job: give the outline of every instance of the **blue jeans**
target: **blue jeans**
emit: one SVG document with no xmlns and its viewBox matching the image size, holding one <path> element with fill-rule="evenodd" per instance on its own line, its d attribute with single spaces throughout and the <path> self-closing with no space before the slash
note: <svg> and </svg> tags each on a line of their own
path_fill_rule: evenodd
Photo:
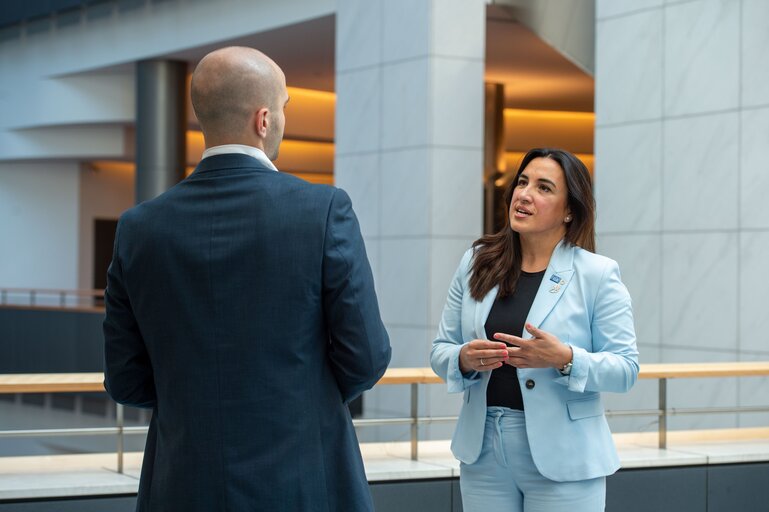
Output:
<svg viewBox="0 0 769 512">
<path fill-rule="evenodd" d="M 488 407 L 482 450 L 478 460 L 472 464 L 461 464 L 460 483 L 464 512 L 488 512 L 492 510 L 502 512 L 599 512 L 605 509 L 605 477 L 574 482 L 556 482 L 543 477 L 538 471 L 532 458 L 527 438 L 524 412 L 501 407 Z"/>
</svg>

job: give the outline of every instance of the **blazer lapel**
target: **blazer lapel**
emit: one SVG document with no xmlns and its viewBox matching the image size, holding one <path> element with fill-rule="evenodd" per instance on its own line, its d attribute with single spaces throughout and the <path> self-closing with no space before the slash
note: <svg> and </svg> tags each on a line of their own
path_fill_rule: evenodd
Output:
<svg viewBox="0 0 769 512">
<path fill-rule="evenodd" d="M 575 248 L 562 240 L 556 247 L 554 251 L 532 305 L 526 321 L 538 328 L 558 302 L 569 285 L 574 274 L 573 265 L 573 259 Z M 531 334 L 523 328 L 522 338 L 530 338 Z"/>
<path fill-rule="evenodd" d="M 475 314 L 475 333 L 477 339 L 486 339 L 486 334 L 484 326 L 497 295 L 499 287 L 495 286 L 490 292 L 488 292 L 481 302 L 476 303 Z"/>
</svg>

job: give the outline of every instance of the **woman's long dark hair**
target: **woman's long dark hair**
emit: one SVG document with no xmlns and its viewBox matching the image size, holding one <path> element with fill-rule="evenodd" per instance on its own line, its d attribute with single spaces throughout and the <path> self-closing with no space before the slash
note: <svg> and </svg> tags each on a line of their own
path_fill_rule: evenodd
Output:
<svg viewBox="0 0 769 512">
<path fill-rule="evenodd" d="M 499 232 L 483 236 L 472 244 L 475 251 L 469 283 L 471 296 L 479 301 L 496 286 L 499 285 L 498 297 L 504 297 L 513 293 L 521 271 L 521 248 L 519 234 L 513 231 L 509 223 L 509 214 L 513 193 L 522 172 L 534 158 L 549 158 L 558 163 L 563 172 L 567 186 L 567 201 L 572 219 L 567 225 L 564 240 L 591 252 L 595 251 L 595 204 L 592 188 L 592 179 L 585 165 L 574 155 L 564 150 L 548 148 L 537 148 L 529 151 L 524 157 L 514 178 L 507 187 L 504 196 L 508 220 Z"/>
</svg>

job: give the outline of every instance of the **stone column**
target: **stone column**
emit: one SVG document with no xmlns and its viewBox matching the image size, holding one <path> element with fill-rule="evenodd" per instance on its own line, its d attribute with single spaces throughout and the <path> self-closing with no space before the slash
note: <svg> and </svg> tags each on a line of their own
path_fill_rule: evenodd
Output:
<svg viewBox="0 0 769 512">
<path fill-rule="evenodd" d="M 160 60 L 145 60 L 137 63 L 136 74 L 137 78 L 136 121 L 136 204 L 154 198 L 184 178 L 186 166 L 186 119 L 185 110 L 187 62 Z"/>
<path fill-rule="evenodd" d="M 429 366 L 430 341 L 434 338 L 451 279 L 464 251 L 483 231 L 483 163 L 485 8 L 484 0 L 339 0 L 336 33 L 336 142 L 335 183 L 350 194 L 361 224 L 375 275 L 381 310 L 393 344 L 392 367 Z M 409 396 L 407 386 L 393 386 L 368 393 L 364 402 L 364 415 L 409 414 Z M 459 397 L 447 395 L 443 386 L 426 386 L 420 396 L 420 412 L 436 415 L 458 413 Z M 371 439 L 372 434 L 362 430 L 362 439 Z"/>
</svg>

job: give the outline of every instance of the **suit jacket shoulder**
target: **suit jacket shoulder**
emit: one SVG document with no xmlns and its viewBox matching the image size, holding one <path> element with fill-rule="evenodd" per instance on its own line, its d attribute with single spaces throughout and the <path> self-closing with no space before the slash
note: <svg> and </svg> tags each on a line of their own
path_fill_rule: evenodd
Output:
<svg viewBox="0 0 769 512">
<path fill-rule="evenodd" d="M 598 274 L 594 276 L 598 279 L 605 273 L 608 268 L 614 267 L 618 267 L 618 263 L 614 260 L 606 256 L 588 251 L 580 247 L 572 246 L 574 253 L 574 268 L 582 273 L 591 275 Z"/>
</svg>

